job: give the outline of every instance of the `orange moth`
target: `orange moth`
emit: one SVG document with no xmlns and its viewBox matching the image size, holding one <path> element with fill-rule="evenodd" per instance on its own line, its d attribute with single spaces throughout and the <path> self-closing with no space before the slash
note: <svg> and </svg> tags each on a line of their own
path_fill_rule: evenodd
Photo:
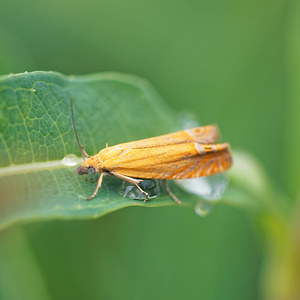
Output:
<svg viewBox="0 0 300 300">
<path fill-rule="evenodd" d="M 97 154 L 93 156 L 88 155 L 80 142 L 75 124 L 73 108 L 73 103 L 71 100 L 71 109 L 73 126 L 76 137 L 84 162 L 76 168 L 76 173 L 80 175 L 100 173 L 94 193 L 86 200 L 90 200 L 95 197 L 101 186 L 104 176 L 108 175 L 112 175 L 136 186 L 145 196 L 145 202 L 149 196 L 139 185 L 144 179 L 163 179 L 166 190 L 176 203 L 180 204 L 178 198 L 172 193 L 167 184 L 167 179 L 187 179 L 213 175 L 227 170 L 232 165 L 232 158 L 229 143 L 215 144 L 219 136 L 217 125 L 209 125 L 180 131 L 160 136 L 116 145 L 111 147 L 107 146 Z"/>
</svg>

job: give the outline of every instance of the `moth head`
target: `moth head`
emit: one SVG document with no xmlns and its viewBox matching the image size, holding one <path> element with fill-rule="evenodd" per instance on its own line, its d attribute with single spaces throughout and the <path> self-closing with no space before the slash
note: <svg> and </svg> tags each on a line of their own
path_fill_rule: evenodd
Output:
<svg viewBox="0 0 300 300">
<path fill-rule="evenodd" d="M 82 165 L 78 166 L 76 169 L 76 174 L 78 175 L 82 175 L 98 173 L 99 172 L 98 161 L 98 160 L 93 157 L 91 157 L 91 158 L 84 161 Z"/>
</svg>

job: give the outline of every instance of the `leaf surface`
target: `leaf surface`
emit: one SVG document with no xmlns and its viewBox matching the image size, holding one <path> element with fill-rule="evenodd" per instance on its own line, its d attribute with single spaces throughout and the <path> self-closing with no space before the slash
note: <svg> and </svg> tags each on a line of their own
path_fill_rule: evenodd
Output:
<svg viewBox="0 0 300 300">
<path fill-rule="evenodd" d="M 72 125 L 69 100 L 73 98 L 75 118 L 80 138 L 88 153 L 93 155 L 102 149 L 107 143 L 111 145 L 158 135 L 178 129 L 176 115 L 162 100 L 148 82 L 133 76 L 109 73 L 75 77 L 65 76 L 52 72 L 33 72 L 0 77 L 0 188 L 1 192 L 0 211 L 0 227 L 21 220 L 32 220 L 60 218 L 95 218 L 115 210 L 129 206 L 155 206 L 174 205 L 173 201 L 164 192 L 157 198 L 147 202 L 123 198 L 119 193 L 121 181 L 111 177 L 105 177 L 104 183 L 96 198 L 88 202 L 84 200 L 93 192 L 95 185 L 74 174 L 74 167 L 64 167 L 60 161 L 68 154 L 73 153 L 80 156 Z M 184 203 L 189 205 L 194 202 L 196 197 L 183 193 L 176 188 L 179 197 L 184 197 Z"/>
</svg>

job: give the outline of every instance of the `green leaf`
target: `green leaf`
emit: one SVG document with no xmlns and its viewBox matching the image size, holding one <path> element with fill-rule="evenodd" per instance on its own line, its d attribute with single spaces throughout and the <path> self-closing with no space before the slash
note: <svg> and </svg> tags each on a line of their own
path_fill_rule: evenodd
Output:
<svg viewBox="0 0 300 300">
<path fill-rule="evenodd" d="M 84 200 L 94 192 L 95 184 L 74 173 L 75 167 L 66 167 L 61 162 L 66 155 L 73 153 L 80 157 L 80 151 L 76 141 L 71 119 L 70 99 L 73 99 L 76 124 L 81 141 L 88 153 L 95 154 L 107 144 L 111 145 L 158 135 L 179 129 L 182 125 L 173 110 L 165 104 L 148 82 L 133 76 L 110 73 L 73 77 L 67 76 L 52 72 L 33 72 L 0 77 L 0 187 L 1 191 L 0 212 L 0 228 L 18 221 L 26 221 L 50 219 L 71 219 L 96 218 L 118 209 L 130 206 L 142 206 L 153 207 L 177 205 L 162 188 L 158 197 L 145 203 L 140 200 L 131 200 L 120 195 L 121 179 L 105 176 L 103 185 L 95 198 L 88 202 Z M 231 205 L 243 207 L 250 211 L 275 210 L 286 211 L 281 198 L 257 161 L 249 156 L 236 153 L 232 170 L 228 173 L 231 181 L 222 201 Z M 171 188 L 182 202 L 182 206 L 194 207 L 200 196 L 189 193 L 171 183 Z"/>
<path fill-rule="evenodd" d="M 105 177 L 104 183 L 96 198 L 89 202 L 84 200 L 93 193 L 95 185 L 74 174 L 74 167 L 64 167 L 60 161 L 69 153 L 80 154 L 72 126 L 70 108 L 70 99 L 73 99 L 75 117 L 81 142 L 85 146 L 88 153 L 95 154 L 104 147 L 106 143 L 110 145 L 158 135 L 178 129 L 175 113 L 166 105 L 148 82 L 133 76 L 110 73 L 85 76 L 71 77 L 52 72 L 33 72 L 0 77 L 0 188 L 1 192 L 0 213 L 0 226 L 4 226 L 20 220 L 32 220 L 60 218 L 95 218 L 127 206 L 153 206 L 175 205 L 172 199 L 164 192 L 157 198 L 147 202 L 131 200 L 120 196 L 119 192 L 121 181 L 115 178 Z M 191 205 L 197 197 L 184 193 L 176 188 L 175 192 L 184 201 L 183 205 Z"/>
</svg>

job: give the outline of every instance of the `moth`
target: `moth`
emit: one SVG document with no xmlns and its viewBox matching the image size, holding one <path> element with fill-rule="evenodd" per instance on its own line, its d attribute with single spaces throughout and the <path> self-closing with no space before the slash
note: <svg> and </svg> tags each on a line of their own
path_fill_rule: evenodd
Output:
<svg viewBox="0 0 300 300">
<path fill-rule="evenodd" d="M 148 201 L 149 195 L 138 185 L 145 179 L 162 179 L 166 190 L 175 202 L 181 204 L 180 200 L 172 193 L 167 183 L 166 179 L 187 179 L 213 175 L 227 170 L 232 164 L 232 157 L 229 143 L 215 144 L 219 136 L 219 132 L 216 125 L 209 125 L 180 131 L 156 137 L 120 144 L 102 149 L 99 153 L 93 156 L 88 155 L 83 146 L 81 145 L 75 123 L 73 105 L 71 100 L 71 107 L 72 121 L 75 134 L 84 162 L 76 168 L 76 174 L 81 175 L 100 173 L 94 193 L 86 200 L 92 200 L 97 194 L 102 185 L 103 177 L 107 175 L 112 175 L 125 181 L 137 187 L 140 192 L 146 196 L 144 201 Z"/>
</svg>

